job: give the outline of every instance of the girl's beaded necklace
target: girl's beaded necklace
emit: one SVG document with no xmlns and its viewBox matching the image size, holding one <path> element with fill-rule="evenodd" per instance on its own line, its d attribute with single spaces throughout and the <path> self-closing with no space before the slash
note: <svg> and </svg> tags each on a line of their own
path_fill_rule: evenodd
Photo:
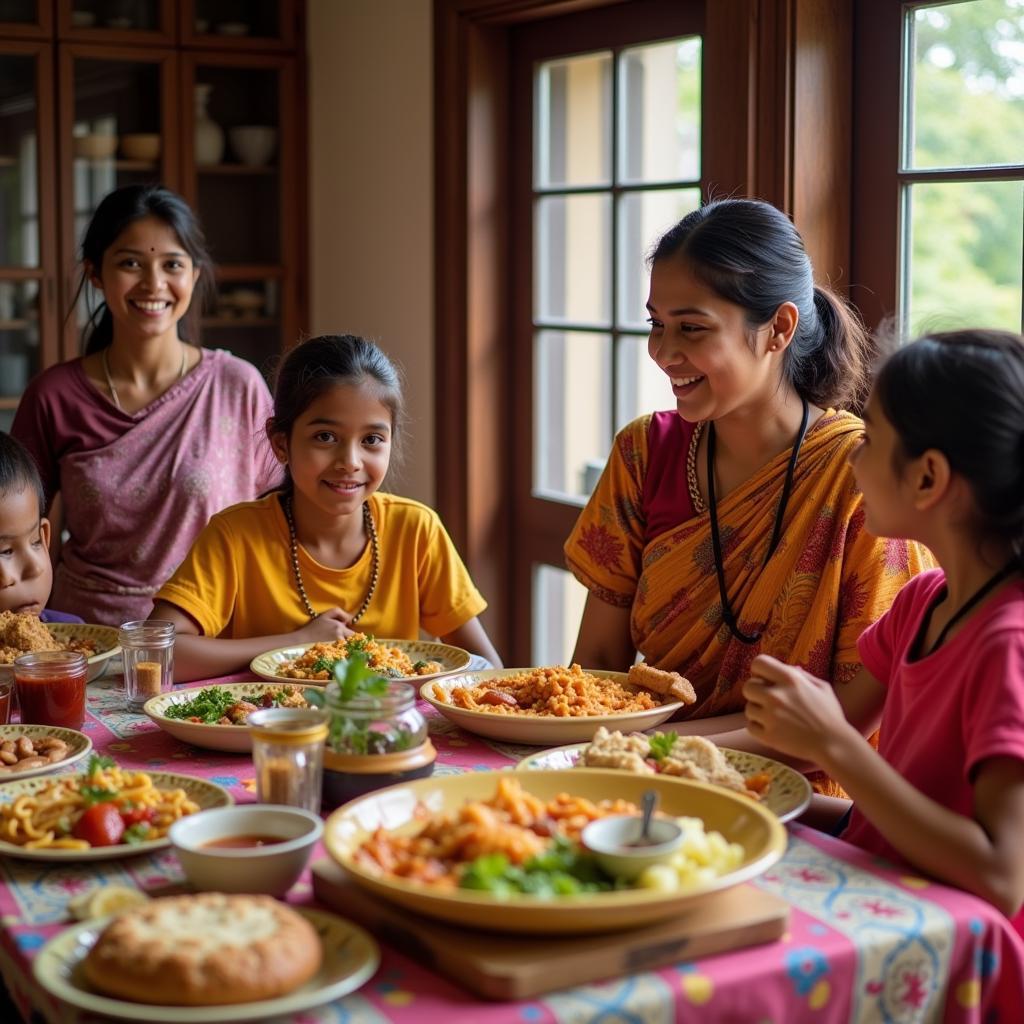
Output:
<svg viewBox="0 0 1024 1024">
<path fill-rule="evenodd" d="M 369 502 L 363 502 L 363 521 L 370 539 L 372 556 L 371 579 L 369 589 L 361 606 L 348 622 L 348 626 L 354 626 L 367 610 L 378 582 L 379 574 L 379 541 Z M 314 610 L 308 598 L 301 572 L 298 555 L 298 544 L 292 504 L 292 497 L 289 493 L 284 502 L 284 511 L 289 530 L 291 561 L 298 591 L 305 610 L 311 620 L 316 618 L 318 614 Z"/>
</svg>

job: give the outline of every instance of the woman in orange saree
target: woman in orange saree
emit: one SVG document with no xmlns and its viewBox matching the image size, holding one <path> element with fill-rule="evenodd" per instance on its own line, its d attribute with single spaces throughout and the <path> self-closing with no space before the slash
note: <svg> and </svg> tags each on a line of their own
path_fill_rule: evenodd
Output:
<svg viewBox="0 0 1024 1024">
<path fill-rule="evenodd" d="M 680 727 L 758 749 L 744 729 L 742 688 L 754 656 L 767 652 L 841 685 L 861 669 L 855 641 L 863 629 L 886 611 L 904 582 L 933 562 L 927 550 L 908 541 L 875 539 L 864 531 L 862 503 L 847 459 L 861 439 L 862 421 L 842 408 L 857 407 L 865 394 L 871 345 L 862 326 L 842 300 L 813 284 L 812 267 L 793 224 L 769 203 L 727 199 L 692 212 L 662 238 L 652 256 L 649 353 L 671 381 L 678 408 L 635 420 L 619 433 L 601 480 L 565 545 L 567 564 L 589 592 L 574 659 L 587 667 L 623 670 L 639 652 L 651 665 L 683 673 L 694 685 L 698 701 L 683 712 L 688 719 L 714 719 Z"/>
</svg>

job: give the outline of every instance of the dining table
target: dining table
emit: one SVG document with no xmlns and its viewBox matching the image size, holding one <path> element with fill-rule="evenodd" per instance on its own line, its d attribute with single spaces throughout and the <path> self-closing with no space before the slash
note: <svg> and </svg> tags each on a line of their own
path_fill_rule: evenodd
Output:
<svg viewBox="0 0 1024 1024">
<path fill-rule="evenodd" d="M 1001 913 L 978 897 L 937 883 L 803 825 L 789 823 L 787 852 L 752 884 L 784 900 L 789 908 L 788 926 L 778 940 L 561 990 L 517 1002 L 485 1001 L 382 940 L 380 969 L 358 990 L 329 1005 L 276 1020 L 274 1024 L 534 1024 L 666 1024 L 672 1020 L 724 1024 L 836 1024 L 854 1022 L 1011 1024 L 1024 1019 L 1024 943 Z M 96 1020 L 53 998 L 33 978 L 32 961 L 46 942 L 71 924 L 67 905 L 72 898 L 114 883 L 156 894 L 181 888 L 184 878 L 172 849 L 91 863 L 51 863 L 0 856 L 0 968 L 9 998 L 25 1020 L 67 1024 Z M 110 670 L 88 686 L 85 731 L 98 754 L 109 755 L 126 768 L 194 774 L 224 786 L 239 804 L 256 800 L 251 756 L 194 748 L 170 736 L 144 715 L 127 709 L 121 675 Z M 437 755 L 434 775 L 511 768 L 530 748 L 488 740 L 466 733 L 421 700 Z M 287 895 L 290 904 L 316 907 L 309 870 Z M 189 688 L 256 678 L 241 674 L 186 684 Z"/>
</svg>

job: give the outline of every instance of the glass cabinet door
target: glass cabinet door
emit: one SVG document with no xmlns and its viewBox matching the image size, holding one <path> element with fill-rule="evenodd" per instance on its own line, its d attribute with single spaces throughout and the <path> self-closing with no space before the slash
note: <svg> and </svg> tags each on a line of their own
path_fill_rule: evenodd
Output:
<svg viewBox="0 0 1024 1024">
<path fill-rule="evenodd" d="M 52 0 L 0 0 L 0 33 L 6 36 L 29 37 L 37 37 L 50 34 L 52 30 Z"/>
<path fill-rule="evenodd" d="M 284 345 L 295 339 L 295 220 L 284 215 L 297 184 L 294 164 L 295 142 L 291 125 L 279 115 L 290 107 L 294 90 L 290 69 L 283 59 L 219 56 L 216 63 L 199 56 L 192 58 L 185 77 L 192 82 L 194 105 L 184 131 L 186 194 L 198 212 L 218 268 L 218 304 L 203 321 L 204 344 L 227 348 L 265 370 Z"/>
<path fill-rule="evenodd" d="M 52 90 L 41 86 L 50 82 L 52 71 L 48 45 L 40 43 L 0 42 L 0 429 L 8 428 L 18 399 L 29 378 L 56 356 L 53 276 L 56 264 L 54 157 L 51 133 L 46 130 L 52 123 Z M 44 337 L 54 351 L 44 351 Z"/>
<path fill-rule="evenodd" d="M 162 183 L 176 188 L 178 159 L 174 97 L 175 59 L 170 51 L 157 50 L 135 51 L 134 59 L 124 59 L 122 50 L 68 45 L 61 50 L 62 108 L 61 113 L 62 189 L 66 209 L 74 214 L 63 218 L 65 253 L 77 253 L 84 232 L 98 203 L 113 189 L 130 184 Z M 84 293 L 78 312 L 78 326 L 72 325 L 65 343 L 69 356 L 78 350 L 78 332 L 95 297 Z M 64 283 L 68 300 L 77 286 L 73 277 Z"/>
<path fill-rule="evenodd" d="M 59 0 L 59 35 L 63 38 L 100 42 L 159 44 L 172 42 L 174 35 L 174 5 L 171 0 Z"/>
<path fill-rule="evenodd" d="M 181 35 L 186 44 L 221 49 L 262 49 L 289 48 L 295 44 L 296 28 L 296 0 L 185 0 L 182 7 Z"/>
</svg>

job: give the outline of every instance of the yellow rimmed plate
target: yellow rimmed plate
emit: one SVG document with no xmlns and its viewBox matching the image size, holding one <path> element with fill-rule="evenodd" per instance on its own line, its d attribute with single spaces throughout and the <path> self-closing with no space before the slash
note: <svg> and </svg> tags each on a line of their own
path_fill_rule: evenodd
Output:
<svg viewBox="0 0 1024 1024">
<path fill-rule="evenodd" d="M 606 770 L 578 769 L 568 777 L 564 771 L 524 771 L 518 778 L 526 791 L 545 801 L 565 792 L 594 801 L 622 798 L 640 805 L 644 790 L 654 789 L 659 797 L 659 812 L 674 816 L 688 815 L 701 818 L 709 831 L 717 830 L 729 841 L 741 844 L 746 854 L 739 867 L 689 892 L 664 893 L 652 890 L 630 889 L 543 899 L 523 895 L 501 899 L 489 893 L 463 889 L 441 889 L 379 875 L 355 861 L 355 851 L 378 827 L 404 835 L 417 834 L 424 826 L 424 815 L 454 811 L 466 802 L 491 799 L 504 772 L 474 772 L 424 779 L 376 791 L 346 804 L 326 819 L 324 841 L 331 856 L 350 874 L 354 882 L 374 894 L 410 910 L 459 925 L 513 933 L 593 933 L 639 926 L 679 914 L 724 890 L 758 876 L 781 857 L 786 847 L 786 830 L 774 815 L 745 797 L 720 788 L 686 780 L 653 778 Z"/>
<path fill-rule="evenodd" d="M 91 681 L 101 675 L 108 666 L 109 661 L 120 652 L 118 637 L 119 630 L 114 627 L 92 624 L 64 623 L 43 623 L 59 642 L 65 643 L 74 638 L 92 642 L 96 647 L 96 653 L 87 658 L 87 680 Z M 13 665 L 5 664 L 0 666 L 0 681 L 14 679 Z"/>
<path fill-rule="evenodd" d="M 28 769 L 0 772 L 0 783 L 30 778 L 63 769 L 84 757 L 92 748 L 92 742 L 83 732 L 60 727 L 38 725 L 0 724 L 0 743 L 9 740 L 15 741 L 21 737 L 27 737 L 33 741 L 50 738 L 62 740 L 68 747 L 68 755 L 60 761 Z"/>
<path fill-rule="evenodd" d="M 100 994 L 93 989 L 84 975 L 83 961 L 110 918 L 84 922 L 62 932 L 43 946 L 32 965 L 37 982 L 61 1002 L 92 1014 L 123 1020 L 161 1024 L 228 1024 L 232 1022 L 265 1020 L 272 1017 L 294 1014 L 327 1004 L 356 990 L 372 977 L 379 966 L 380 954 L 377 944 L 367 932 L 353 923 L 329 912 L 295 907 L 296 911 L 312 923 L 319 934 L 323 951 L 323 963 L 316 975 L 306 984 L 285 996 L 254 1002 L 202 1007 L 157 1005 L 137 1003 Z"/>
<path fill-rule="evenodd" d="M 388 639 L 373 637 L 374 641 L 382 646 L 397 648 L 408 656 L 414 663 L 418 661 L 433 661 L 442 664 L 442 671 L 438 673 L 395 678 L 402 681 L 419 683 L 462 671 L 471 663 L 471 655 L 463 649 L 442 643 L 430 641 Z M 279 675 L 281 665 L 299 656 L 315 644 L 308 643 L 268 651 L 254 658 L 250 664 L 250 671 L 268 681 L 297 684 L 305 681 Z M 324 681 L 316 680 L 311 682 L 322 686 Z"/>
<path fill-rule="evenodd" d="M 251 682 L 245 683 L 217 684 L 213 687 L 197 686 L 161 694 L 147 700 L 142 711 L 156 724 L 171 736 L 197 747 L 235 753 L 251 752 L 252 746 L 249 730 L 245 725 L 224 725 L 200 723 L 167 717 L 166 711 L 170 706 L 192 701 L 202 689 L 213 688 L 230 692 L 238 700 L 250 700 L 257 699 L 267 692 L 279 690 L 282 683 Z M 301 689 L 323 689 L 321 685 L 304 683 L 300 680 L 283 680 L 284 685 L 291 685 Z"/>
<path fill-rule="evenodd" d="M 684 705 L 678 701 L 671 701 L 649 710 L 590 716 L 566 717 L 492 713 L 460 708 L 437 698 L 435 688 L 442 688 L 446 694 L 456 687 L 471 687 L 490 680 L 498 680 L 533 670 L 524 667 L 467 673 L 424 684 L 420 690 L 420 695 L 453 723 L 469 732 L 500 741 L 542 746 L 589 741 L 599 726 L 628 732 L 652 729 L 668 719 Z M 588 674 L 620 683 L 634 690 L 640 689 L 629 685 L 626 673 L 584 669 Z"/>
<path fill-rule="evenodd" d="M 114 859 L 148 853 L 168 847 L 171 841 L 165 837 L 136 844 L 124 844 L 80 850 L 62 849 L 28 849 L 0 840 L 0 855 L 18 859 L 41 861 L 73 863 Z M 197 777 L 167 772 L 151 771 L 147 772 L 156 788 L 168 790 L 181 789 L 202 810 L 234 804 L 232 796 L 221 786 Z M 33 794 L 54 780 L 48 777 L 38 777 L 0 784 L 0 804 L 8 803 L 21 796 Z"/>
<path fill-rule="evenodd" d="M 809 806 L 813 790 L 806 777 L 791 767 L 771 758 L 728 748 L 719 748 L 729 764 L 745 777 L 767 772 L 771 778 L 771 785 L 759 801 L 760 805 L 775 814 L 782 823 L 798 816 Z M 537 752 L 524 757 L 516 766 L 516 771 L 545 770 L 560 770 L 575 768 L 582 750 L 587 747 L 588 743 L 579 743 Z M 660 776 L 671 781 L 675 776 Z"/>
</svg>

